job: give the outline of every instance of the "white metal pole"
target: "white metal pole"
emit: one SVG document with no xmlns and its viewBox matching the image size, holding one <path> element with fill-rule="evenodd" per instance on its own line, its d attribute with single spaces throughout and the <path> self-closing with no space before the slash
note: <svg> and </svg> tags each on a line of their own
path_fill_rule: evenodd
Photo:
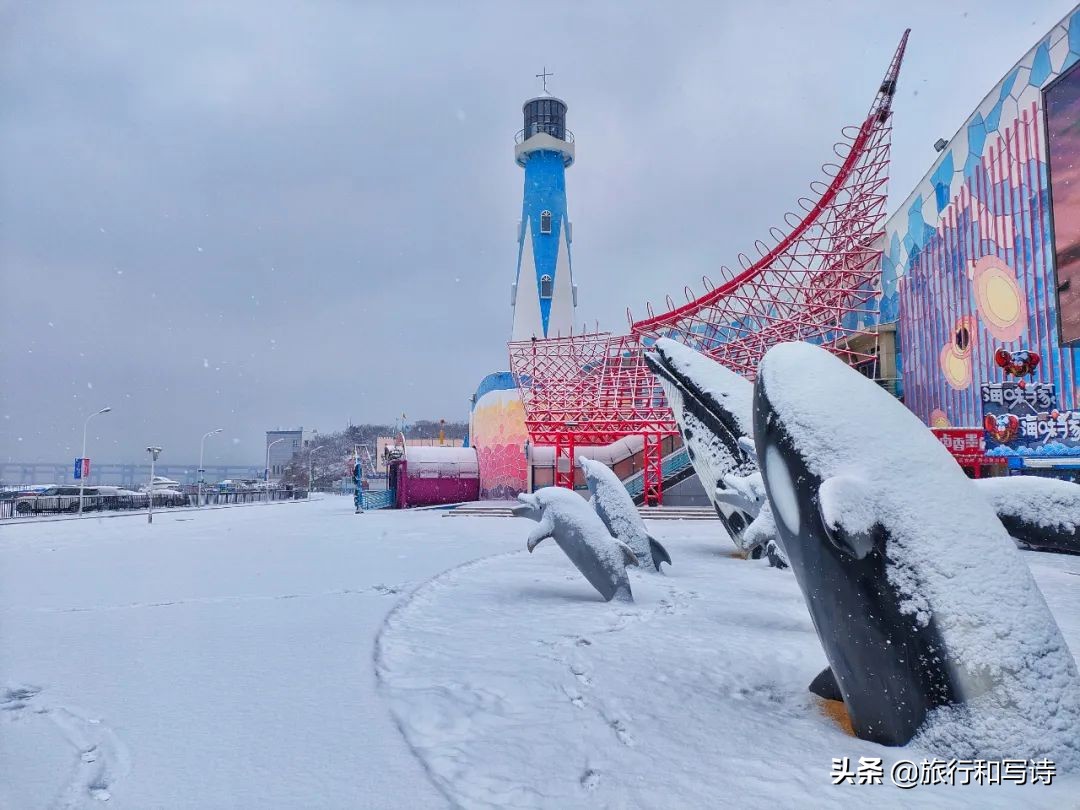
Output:
<svg viewBox="0 0 1080 810">
<path fill-rule="evenodd" d="M 199 466 L 198 473 L 199 477 L 198 484 L 198 500 L 197 507 L 201 509 L 203 502 L 204 464 L 203 466 L 204 452 L 204 447 L 205 439 L 210 436 L 222 432 L 224 429 L 218 429 L 205 433 L 200 442 L 200 447 Z"/>
<path fill-rule="evenodd" d="M 266 497 L 268 502 L 270 498 L 269 489 L 270 459 L 270 449 L 278 443 L 285 441 L 285 438 L 280 438 L 272 442 L 268 443 L 266 451 L 266 462 L 264 470 L 264 480 Z"/>
<path fill-rule="evenodd" d="M 156 456 L 151 450 L 151 461 L 150 480 L 148 494 L 148 523 L 152 523 L 153 505 L 153 496 L 154 490 L 153 486 Z"/>
<path fill-rule="evenodd" d="M 90 414 L 84 422 L 84 428 L 82 440 L 82 453 L 80 457 L 80 463 L 85 467 L 87 436 L 88 423 L 94 416 L 111 411 L 111 407 L 105 407 L 97 412 Z M 78 509 L 79 516 L 83 514 L 83 496 L 85 481 L 85 477 L 80 470 L 80 479 Z"/>
</svg>

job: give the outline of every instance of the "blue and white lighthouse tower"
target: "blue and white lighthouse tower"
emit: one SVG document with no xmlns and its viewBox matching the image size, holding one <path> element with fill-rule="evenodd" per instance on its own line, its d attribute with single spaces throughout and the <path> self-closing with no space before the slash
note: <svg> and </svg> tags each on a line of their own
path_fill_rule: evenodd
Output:
<svg viewBox="0 0 1080 810">
<path fill-rule="evenodd" d="M 515 159 L 525 170 L 522 216 L 518 228 L 519 247 L 516 280 L 512 290 L 514 314 L 512 340 L 523 340 L 568 335 L 575 321 L 577 291 L 573 281 L 570 254 L 572 228 L 567 213 L 565 171 L 575 160 L 574 136 L 566 127 L 566 102 L 546 94 L 526 101 L 523 106 L 524 126 L 515 139 Z"/>
</svg>

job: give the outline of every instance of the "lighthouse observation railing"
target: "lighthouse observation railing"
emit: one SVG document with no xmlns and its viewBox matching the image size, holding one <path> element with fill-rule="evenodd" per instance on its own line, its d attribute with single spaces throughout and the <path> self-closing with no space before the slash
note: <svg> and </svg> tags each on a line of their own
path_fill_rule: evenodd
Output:
<svg viewBox="0 0 1080 810">
<path fill-rule="evenodd" d="M 553 137 L 571 144 L 575 143 L 575 138 L 573 132 L 569 129 L 551 124 L 539 124 L 529 128 L 528 136 L 525 129 L 519 130 L 515 135 L 515 145 L 519 145 L 529 138 L 536 134 L 541 133 L 547 134 Z"/>
</svg>

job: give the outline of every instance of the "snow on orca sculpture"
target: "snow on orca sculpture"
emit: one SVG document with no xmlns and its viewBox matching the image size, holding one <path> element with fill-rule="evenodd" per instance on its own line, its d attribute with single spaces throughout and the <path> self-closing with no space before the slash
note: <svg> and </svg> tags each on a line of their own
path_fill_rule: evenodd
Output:
<svg viewBox="0 0 1080 810">
<path fill-rule="evenodd" d="M 599 517 L 582 497 L 571 490 L 558 487 L 545 487 L 532 494 L 519 494 L 520 504 L 512 509 L 514 517 L 526 517 L 539 522 L 527 538 L 527 549 L 531 553 L 540 542 L 550 536 L 595 589 L 602 595 L 605 600 L 633 601 L 626 565 L 639 565 L 634 552 L 623 542 L 611 536 Z"/>
<path fill-rule="evenodd" d="M 659 571 L 661 562 L 672 563 L 665 548 L 650 535 L 627 489 L 612 470 L 601 462 L 579 456 L 579 464 L 585 475 L 587 484 L 592 497 L 592 507 L 612 536 L 626 544 L 634 553 L 641 568 L 648 571 Z"/>
<path fill-rule="evenodd" d="M 661 338 L 645 356 L 646 362 L 661 384 L 674 415 L 692 464 L 710 501 L 735 544 L 743 550 L 743 533 L 757 513 L 748 511 L 749 505 L 741 501 L 740 493 L 726 492 L 729 488 L 725 481 L 728 476 L 743 477 L 756 471 L 756 462 L 747 443 L 739 440 L 752 435 L 753 391 L 752 383 L 708 357 L 671 339 Z"/>
<path fill-rule="evenodd" d="M 745 530 L 744 541 L 750 552 L 750 559 L 767 558 L 771 566 L 780 569 L 788 569 L 789 565 L 777 529 L 770 505 L 766 499 L 757 515 Z"/>
<path fill-rule="evenodd" d="M 821 348 L 802 342 L 774 346 L 760 362 L 755 390 L 755 437 L 759 463 L 778 530 L 857 736 L 891 746 L 914 742 L 940 755 L 962 758 L 1051 758 L 1061 770 L 1080 768 L 1080 680 L 1076 664 L 1024 560 L 985 498 L 972 497 L 971 483 L 944 447 L 914 415 L 887 392 Z"/>
<path fill-rule="evenodd" d="M 1064 480 L 1022 475 L 1017 476 L 982 478 L 972 482 L 983 496 L 987 498 L 1011 536 L 1024 545 L 1039 549 L 1080 554 L 1080 486 Z"/>
</svg>

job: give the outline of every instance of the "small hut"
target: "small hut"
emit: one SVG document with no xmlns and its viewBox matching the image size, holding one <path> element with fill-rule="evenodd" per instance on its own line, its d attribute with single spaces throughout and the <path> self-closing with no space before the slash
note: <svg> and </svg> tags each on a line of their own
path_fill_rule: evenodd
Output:
<svg viewBox="0 0 1080 810">
<path fill-rule="evenodd" d="M 388 460 L 388 474 L 390 485 L 394 491 L 395 508 L 401 508 L 466 502 L 479 500 L 479 467 L 475 449 L 466 447 L 424 446 L 407 446 L 403 447 L 400 457 Z"/>
</svg>

